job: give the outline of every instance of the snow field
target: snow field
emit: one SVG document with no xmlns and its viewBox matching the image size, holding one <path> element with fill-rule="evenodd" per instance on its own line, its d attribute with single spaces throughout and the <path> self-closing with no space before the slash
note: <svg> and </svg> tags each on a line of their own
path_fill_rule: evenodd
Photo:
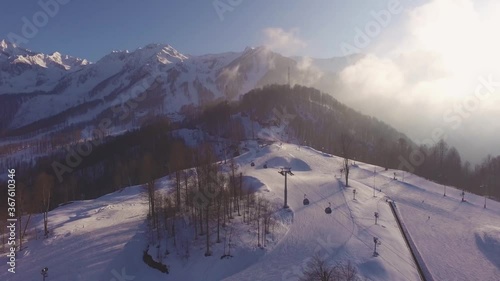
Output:
<svg viewBox="0 0 500 281">
<path fill-rule="evenodd" d="M 273 235 L 269 235 L 266 248 L 257 248 L 256 236 L 251 227 L 237 222 L 239 218 L 235 218 L 233 224 L 235 234 L 231 259 L 221 259 L 225 243 L 213 244 L 213 257 L 204 257 L 204 237 L 184 239 L 191 244 L 188 260 L 173 249 L 165 262 L 170 266 L 170 274 L 166 275 L 145 265 L 142 260 L 142 253 L 147 243 L 146 225 L 145 221 L 148 207 L 143 188 L 138 186 L 130 187 L 94 200 L 75 202 L 50 211 L 49 225 L 52 232 L 49 239 L 40 239 L 43 222 L 40 214 L 32 218 L 30 239 L 18 256 L 16 274 L 8 273 L 6 263 L 0 263 L 0 281 L 39 280 L 41 267 L 49 267 L 49 280 L 119 280 L 118 276 L 125 274 L 136 280 L 265 280 L 298 280 L 307 261 L 316 254 L 333 263 L 351 261 L 356 265 L 361 275 L 372 280 L 419 280 L 418 271 L 386 201 L 389 197 L 395 201 L 412 237 L 435 280 L 498 280 L 500 269 L 498 256 L 500 230 L 498 226 L 500 206 L 498 202 L 488 201 L 488 209 L 482 208 L 482 197 L 466 194 L 466 203 L 461 203 L 458 190 L 448 187 L 448 197 L 442 197 L 442 186 L 410 174 L 405 174 L 405 182 L 392 179 L 394 171 L 358 162 L 351 168 L 350 187 L 344 187 L 344 179 L 339 179 L 342 159 L 305 147 L 285 143 L 259 147 L 255 142 L 248 142 L 249 151 L 236 159 L 247 181 L 257 193 L 277 205 L 283 205 L 284 177 L 278 173 L 280 166 L 290 166 L 294 175 L 288 177 L 288 210 L 280 209 L 277 214 L 280 220 Z M 174 186 L 168 177 L 157 181 L 164 191 Z M 373 256 L 374 248 L 373 236 L 382 242 L 377 247 L 378 256 Z M 310 201 L 308 207 L 301 204 L 305 193 Z M 329 215 L 323 212 L 330 202 L 333 212 Z M 374 211 L 380 214 L 376 225 Z M 379 190 L 373 194 L 373 183 Z M 37 228 L 39 239 L 34 239 Z M 352 199 L 355 188 L 356 200 Z M 262 168 L 266 162 L 269 168 Z"/>
</svg>

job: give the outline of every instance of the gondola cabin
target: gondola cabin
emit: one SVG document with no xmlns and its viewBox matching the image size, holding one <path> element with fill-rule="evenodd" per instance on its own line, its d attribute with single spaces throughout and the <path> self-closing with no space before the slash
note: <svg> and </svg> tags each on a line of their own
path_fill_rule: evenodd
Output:
<svg viewBox="0 0 500 281">
<path fill-rule="evenodd" d="M 309 203 L 310 203 L 308 198 L 307 198 L 305 194 L 304 193 L 303 205 L 309 205 Z"/>
<path fill-rule="evenodd" d="M 329 205 L 329 206 L 325 208 L 325 213 L 327 214 L 331 214 L 332 213 L 331 204 L 330 202 Z"/>
</svg>

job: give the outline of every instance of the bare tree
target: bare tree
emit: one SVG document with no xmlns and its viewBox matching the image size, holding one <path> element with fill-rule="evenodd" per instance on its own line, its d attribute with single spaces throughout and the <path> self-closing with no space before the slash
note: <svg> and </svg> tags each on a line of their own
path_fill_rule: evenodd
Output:
<svg viewBox="0 0 500 281">
<path fill-rule="evenodd" d="M 334 276 L 333 280 L 336 281 L 361 281 L 360 277 L 358 275 L 357 268 L 353 265 L 351 261 L 347 261 L 347 263 L 337 263 L 335 267 L 334 268 Z"/>
<path fill-rule="evenodd" d="M 175 172 L 176 188 L 175 190 L 176 194 L 176 200 L 175 200 L 177 211 L 180 211 L 181 199 L 181 178 L 182 174 L 181 169 L 185 169 L 186 165 L 187 152 L 183 143 L 181 142 L 173 142 L 171 149 L 171 153 L 169 163 L 169 167 L 173 169 L 169 172 Z"/>
<path fill-rule="evenodd" d="M 317 255 L 314 255 L 311 259 L 307 264 L 302 277 L 298 280 L 303 281 L 334 281 L 333 277 L 334 275 L 334 266 L 328 265 L 326 261 Z"/>
<path fill-rule="evenodd" d="M 158 230 L 158 219 L 156 203 L 157 203 L 156 194 L 156 179 L 155 181 L 156 173 L 155 174 L 156 167 L 153 157 L 148 153 L 143 156 L 141 169 L 141 173 L 142 181 L 146 183 L 146 188 L 148 201 L 149 211 L 148 215 L 150 220 L 151 234 L 154 241 L 154 235 L 153 230 Z"/>
<path fill-rule="evenodd" d="M 348 182 L 349 176 L 350 167 L 349 166 L 349 160 L 351 152 L 351 148 L 353 140 L 352 136 L 350 134 L 346 133 L 342 133 L 340 137 L 340 143 L 343 160 L 343 171 L 345 175 L 345 184 L 347 188 L 349 186 Z"/>
<path fill-rule="evenodd" d="M 31 205 L 27 197 L 26 186 L 23 182 L 19 182 L 17 188 L 17 204 L 18 208 L 17 213 L 19 224 L 19 232 L 18 236 L 19 242 L 19 246 L 18 251 L 21 251 L 26 230 L 29 224 L 33 211 L 29 206 Z M 28 218 L 23 228 L 23 215 L 28 212 Z"/>
<path fill-rule="evenodd" d="M 155 179 L 151 179 L 146 183 L 149 202 L 150 211 L 149 213 L 151 217 L 151 219 L 153 223 L 153 227 L 157 226 L 158 219 L 157 214 L 157 209 L 155 205 L 157 203 L 156 196 L 156 181 Z"/>
<path fill-rule="evenodd" d="M 214 202 L 215 197 L 217 193 L 217 189 L 219 178 L 218 167 L 215 161 L 215 156 L 213 148 L 210 146 L 201 147 L 199 155 L 200 157 L 199 167 L 197 168 L 199 193 L 198 194 L 199 199 L 203 199 L 200 205 L 199 204 L 200 212 L 200 222 L 202 222 L 202 214 L 204 210 L 205 215 L 204 218 L 205 222 L 206 236 L 206 249 L 205 256 L 211 256 L 212 254 L 210 247 L 210 224 L 209 224 L 211 216 L 210 208 Z M 201 228 L 202 224 L 200 224 Z"/>
<path fill-rule="evenodd" d="M 242 172 L 240 172 L 239 177 L 239 181 L 238 198 L 238 216 L 241 216 L 240 209 L 240 207 L 242 199 L 243 192 L 242 191 L 243 180 L 243 176 Z"/>
<path fill-rule="evenodd" d="M 189 185 L 190 177 L 190 173 L 187 171 L 183 171 L 182 174 L 182 178 L 184 183 L 185 193 L 185 204 L 187 207 L 190 203 L 190 196 L 189 198 L 190 190 Z"/>
<path fill-rule="evenodd" d="M 302 277 L 298 280 L 303 281 L 362 281 L 358 274 L 356 267 L 349 261 L 346 263 L 338 263 L 334 266 L 327 263 L 326 260 L 315 254 L 307 264 Z"/>
<path fill-rule="evenodd" d="M 44 236 L 47 238 L 49 234 L 48 225 L 48 213 L 50 209 L 50 205 L 52 193 L 52 191 L 54 184 L 54 180 L 52 176 L 44 172 L 42 172 L 37 176 L 36 181 L 36 189 L 39 193 L 41 198 L 41 209 L 43 214 L 44 228 Z"/>
<path fill-rule="evenodd" d="M 261 235 L 260 228 L 260 223 L 262 207 L 261 200 L 262 202 L 262 198 L 261 196 L 257 197 L 256 208 L 257 208 L 256 213 L 256 215 L 257 229 L 258 247 L 262 247 L 260 236 Z"/>
<path fill-rule="evenodd" d="M 175 179 L 176 187 L 175 191 L 176 197 L 176 207 L 177 211 L 180 211 L 181 203 L 181 174 L 182 174 L 180 170 L 176 170 L 175 173 Z"/>
<path fill-rule="evenodd" d="M 271 203 L 268 199 L 264 198 L 261 199 L 262 211 L 263 226 L 262 233 L 262 241 L 264 248 L 266 245 L 266 240 L 267 234 L 270 234 L 270 226 L 272 218 L 273 213 L 279 208 Z"/>
<path fill-rule="evenodd" d="M 232 200 L 231 201 L 230 207 L 231 219 L 232 217 L 232 213 L 236 211 L 236 202 L 235 204 L 236 196 L 236 178 L 235 180 L 236 164 L 234 158 L 235 157 L 231 157 L 229 161 L 229 165 L 231 172 L 229 182 L 231 191 L 231 196 L 230 196 Z"/>
<path fill-rule="evenodd" d="M 230 191 L 229 190 L 228 179 L 223 173 L 219 173 L 218 178 L 218 186 L 219 186 L 217 195 L 216 197 L 219 205 L 218 206 L 218 220 L 217 237 L 218 243 L 220 243 L 219 234 L 220 220 L 220 216 L 225 217 L 224 213 L 221 214 L 221 207 L 225 205 L 224 202 L 226 200 L 228 206 L 229 200 L 229 195 Z"/>
</svg>

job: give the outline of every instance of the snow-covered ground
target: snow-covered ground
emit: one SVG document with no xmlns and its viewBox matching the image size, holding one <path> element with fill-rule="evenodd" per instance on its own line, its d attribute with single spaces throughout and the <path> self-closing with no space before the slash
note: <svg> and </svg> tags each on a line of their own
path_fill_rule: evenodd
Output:
<svg viewBox="0 0 500 281">
<path fill-rule="evenodd" d="M 395 200 L 412 237 L 435 280 L 499 280 L 500 272 L 500 203 L 488 201 L 488 208 L 484 210 L 482 197 L 466 194 L 467 203 L 461 203 L 458 190 L 447 187 L 447 197 L 443 198 L 441 186 L 406 173 L 403 183 L 399 172 L 397 181 L 392 179 L 394 170 L 384 171 L 377 166 L 374 178 L 374 166 L 357 162 L 352 168 L 350 187 L 345 188 L 339 177 L 342 159 L 305 147 L 300 148 L 293 144 L 273 145 L 260 148 L 255 144 L 249 144 L 250 151 L 237 158 L 244 176 L 262 184 L 259 194 L 278 204 L 282 204 L 284 179 L 277 171 L 283 166 L 291 166 L 294 176 L 288 176 L 288 202 L 290 210 L 279 210 L 281 220 L 267 247 L 263 249 L 257 247 L 256 240 L 243 225 L 239 226 L 239 235 L 231 259 L 219 259 L 223 252 L 223 243 L 214 245 L 212 257 L 204 257 L 203 243 L 192 242 L 189 260 L 172 253 L 164 262 L 170 265 L 170 274 L 166 275 L 145 265 L 142 260 L 142 252 L 147 244 L 145 219 L 148 207 L 142 188 L 136 186 L 93 200 L 77 202 L 60 207 L 50 212 L 50 226 L 52 233 L 49 239 L 32 239 L 18 256 L 16 274 L 8 273 L 4 253 L 0 265 L 0 281 L 41 280 L 40 269 L 47 266 L 49 270 L 49 280 L 100 280 L 104 281 L 139 280 L 204 280 L 297 280 L 306 262 L 315 254 L 326 257 L 331 261 L 351 261 L 358 267 L 359 273 L 370 280 L 420 280 L 415 265 L 386 200 L 386 195 Z M 41 215 L 31 219 L 38 232 L 42 230 Z M 378 237 L 382 243 L 377 247 L 378 256 L 373 256 L 373 237 Z M 165 189 L 173 184 L 166 178 L 159 181 Z M 323 212 L 330 202 L 333 210 L 329 216 Z M 308 207 L 301 204 L 305 193 L 310 201 Z M 372 188 L 374 183 L 381 191 L 374 197 Z M 374 212 L 381 214 L 378 224 L 374 224 Z M 268 163 L 269 169 L 262 168 L 264 163 Z M 353 201 L 353 189 L 358 193 Z M 255 168 L 249 165 L 254 160 Z"/>
<path fill-rule="evenodd" d="M 461 202 L 461 191 L 450 187 L 446 187 L 446 197 L 443 196 L 445 187 L 406 172 L 402 183 L 402 172 L 397 172 L 398 181 L 391 180 L 395 174 L 393 170 L 377 173 L 375 181 L 376 186 L 395 201 L 411 236 L 435 280 L 442 280 L 495 281 L 500 280 L 500 203 L 488 199 L 484 209 L 484 197 L 471 194 L 464 195 L 467 202 Z M 364 164 L 353 170 L 353 177 L 359 181 L 369 184 L 373 182 L 373 166 Z"/>
</svg>

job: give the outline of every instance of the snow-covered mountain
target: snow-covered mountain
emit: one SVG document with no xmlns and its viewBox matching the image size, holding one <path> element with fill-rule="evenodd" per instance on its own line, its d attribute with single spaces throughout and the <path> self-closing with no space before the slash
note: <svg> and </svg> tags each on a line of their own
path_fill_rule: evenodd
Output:
<svg viewBox="0 0 500 281">
<path fill-rule="evenodd" d="M 337 59 L 333 62 L 324 59 L 317 67 L 311 59 L 285 57 L 264 47 L 248 48 L 241 52 L 233 52 L 195 56 L 184 55 L 169 45 L 159 44 L 151 44 L 133 51 L 114 51 L 95 63 L 55 53 L 51 55 L 38 54 L 18 47 L 6 41 L 1 41 L 2 51 L 0 58 L 0 103 L 1 111 L 0 131 L 5 136 L 20 136 L 42 130 L 46 132 L 66 127 L 68 124 L 79 125 L 89 128 L 89 122 L 106 117 L 116 117 L 118 112 L 127 112 L 127 116 L 133 115 L 134 124 L 121 117 L 117 125 L 129 127 L 139 124 L 152 115 L 165 115 L 178 121 L 197 107 L 223 100 L 236 100 L 251 89 L 269 84 L 297 83 L 310 86 L 321 85 L 331 81 L 335 71 L 339 71 L 353 61 L 346 59 Z"/>
<path fill-rule="evenodd" d="M 47 91 L 53 88 L 61 78 L 71 72 L 76 71 L 89 64 L 87 60 L 64 55 L 58 52 L 48 55 L 34 52 L 17 46 L 3 39 L 0 43 L 0 93 L 27 93 L 37 91 Z"/>
</svg>

